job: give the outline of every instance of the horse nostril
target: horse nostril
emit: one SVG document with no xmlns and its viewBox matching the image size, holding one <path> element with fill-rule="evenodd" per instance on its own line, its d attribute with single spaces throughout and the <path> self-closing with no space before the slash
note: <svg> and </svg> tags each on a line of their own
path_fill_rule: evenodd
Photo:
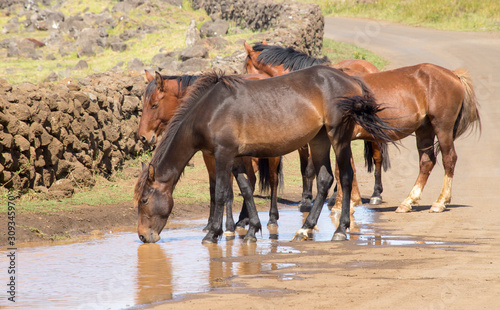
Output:
<svg viewBox="0 0 500 310">
<path fill-rule="evenodd" d="M 140 233 L 139 238 L 143 243 L 146 243 L 146 239 L 144 235 L 142 233 L 141 235 Z"/>
<path fill-rule="evenodd" d="M 140 138 L 141 142 L 146 143 L 147 141 L 146 137 L 144 136 L 140 136 Z"/>
</svg>

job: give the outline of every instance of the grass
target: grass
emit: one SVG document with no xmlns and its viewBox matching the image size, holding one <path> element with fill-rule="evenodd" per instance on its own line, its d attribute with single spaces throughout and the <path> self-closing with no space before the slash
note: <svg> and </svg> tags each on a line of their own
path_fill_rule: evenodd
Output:
<svg viewBox="0 0 500 310">
<path fill-rule="evenodd" d="M 185 35 L 189 22 L 193 19 L 197 21 L 198 27 L 211 18 L 202 10 L 195 11 L 189 8 L 186 10 L 170 5 L 158 0 L 153 2 L 155 8 L 149 14 L 139 9 L 133 10 L 120 21 L 120 16 L 115 16 L 118 25 L 114 28 L 107 31 L 109 35 L 118 35 L 127 30 L 135 30 L 138 25 L 156 26 L 160 30 L 155 33 L 146 34 L 140 38 L 133 38 L 127 41 L 128 49 L 123 52 L 116 52 L 108 48 L 99 51 L 95 57 L 86 57 L 78 58 L 76 51 L 66 56 L 60 56 L 58 47 L 47 46 L 37 51 L 44 56 L 37 60 L 20 57 L 2 57 L 0 64 L 0 76 L 5 77 L 10 84 L 18 84 L 25 81 L 36 83 L 44 80 L 51 72 L 55 72 L 62 78 L 70 77 L 76 79 L 87 76 L 93 73 L 107 71 L 122 61 L 125 67 L 130 60 L 138 58 L 146 65 L 150 63 L 153 56 L 161 52 L 185 49 Z M 77 0 L 69 0 L 61 7 L 61 11 L 69 17 L 84 11 L 98 13 L 106 8 L 110 9 L 118 1 L 94 1 L 84 2 Z M 244 31 L 236 35 L 231 33 L 225 37 L 228 43 L 224 49 L 211 53 L 212 57 L 218 55 L 223 57 L 231 54 L 239 45 L 239 39 L 249 39 L 254 33 L 250 31 Z M 38 31 L 29 33 L 29 37 L 41 40 L 49 36 L 48 32 Z M 70 71 L 80 60 L 84 60 L 88 63 L 89 69 Z M 0 27 L 6 24 L 11 17 L 0 11 Z M 16 38 L 23 35 L 18 33 L 11 34 L 0 34 L 0 41 L 9 38 Z M 45 56 L 51 53 L 56 54 L 57 60 L 46 60 Z"/>
<path fill-rule="evenodd" d="M 496 31 L 500 30 L 500 6 L 498 0 L 386 0 L 370 1 L 344 0 L 301 0 L 302 2 L 315 3 L 320 6 L 324 15 L 333 16 L 337 16 L 358 17 L 383 20 L 415 26 L 420 26 L 444 30 L 463 31 Z"/>
<path fill-rule="evenodd" d="M 388 64 L 388 61 L 377 55 L 363 48 L 353 45 L 341 42 L 334 41 L 330 39 L 324 38 L 323 41 L 323 55 L 328 56 L 332 63 L 336 63 L 342 60 L 347 59 L 362 59 L 368 61 L 374 65 L 381 70 Z"/>
</svg>

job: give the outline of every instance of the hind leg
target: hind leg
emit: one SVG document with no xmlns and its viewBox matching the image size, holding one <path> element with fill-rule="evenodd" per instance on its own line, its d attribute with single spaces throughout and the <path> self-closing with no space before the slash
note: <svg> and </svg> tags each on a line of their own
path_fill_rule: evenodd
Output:
<svg viewBox="0 0 500 310">
<path fill-rule="evenodd" d="M 269 215 L 269 221 L 267 225 L 269 227 L 278 227 L 279 211 L 278 213 L 277 199 L 279 180 L 281 160 L 281 157 L 275 157 L 273 158 L 269 158 L 270 185 L 271 191 L 271 195 L 270 199 L 271 201 Z"/>
<path fill-rule="evenodd" d="M 370 199 L 370 204 L 378 205 L 382 203 L 382 198 L 381 193 L 383 192 L 382 179 L 381 180 L 382 172 L 382 164 L 383 156 L 379 146 L 373 142 L 368 142 L 372 144 L 373 154 L 373 159 L 375 168 L 374 175 L 375 179 L 374 190 L 372 195 Z M 388 156 L 388 154 L 384 154 L 384 156 Z"/>
<path fill-rule="evenodd" d="M 446 208 L 445 204 L 450 203 L 451 199 L 452 182 L 454 174 L 454 171 L 457 160 L 457 155 L 455 150 L 453 141 L 453 137 L 450 130 L 450 134 L 444 134 L 438 133 L 437 135 L 441 150 L 442 155 L 442 159 L 445 172 L 444 180 L 442 189 L 440 195 L 436 201 L 432 205 L 429 211 L 432 212 L 443 212 Z"/>
<path fill-rule="evenodd" d="M 311 156 L 313 162 L 313 166 L 316 173 L 317 185 L 317 195 L 310 213 L 305 220 L 302 228 L 297 231 L 293 239 L 293 240 L 298 241 L 307 240 L 312 231 L 316 225 L 328 193 L 328 191 L 333 182 L 333 175 L 330 160 L 330 149 L 331 145 L 325 132 L 321 132 L 310 142 Z"/>
<path fill-rule="evenodd" d="M 255 190 L 256 178 L 255 171 L 257 170 L 256 165 L 257 158 L 245 157 L 243 157 L 243 161 L 245 168 L 247 172 L 247 176 L 252 186 L 253 190 Z M 243 205 L 242 205 L 238 220 L 235 225 L 235 227 L 245 228 L 245 226 L 249 224 L 249 217 L 247 207 L 247 203 L 245 199 L 244 200 Z"/>
<path fill-rule="evenodd" d="M 237 183 L 246 203 L 248 213 L 249 217 L 249 228 L 244 238 L 244 241 L 249 242 L 256 242 L 255 234 L 261 229 L 261 225 L 256 208 L 253 197 L 254 188 L 250 180 L 246 176 L 247 172 L 241 158 L 236 158 L 235 161 L 232 172 L 236 179 Z"/>
<path fill-rule="evenodd" d="M 401 213 L 410 212 L 413 204 L 416 204 L 420 199 L 422 191 L 434 166 L 436 162 L 436 158 L 434 148 L 434 142 L 435 134 L 430 124 L 423 128 L 417 129 L 416 134 L 417 146 L 419 154 L 420 162 L 419 161 L 420 169 L 419 174 L 415 183 L 407 198 L 403 201 L 397 209 L 396 212 Z"/>
<path fill-rule="evenodd" d="M 334 205 L 330 208 L 333 213 L 330 215 L 333 216 L 337 213 L 340 214 L 342 207 L 343 193 L 342 188 L 340 185 L 340 178 L 338 165 L 336 162 L 335 169 L 335 178 L 337 181 L 337 193 L 336 197 L 332 196 L 328 203 L 329 206 Z M 353 214 L 354 212 L 354 206 L 362 205 L 362 202 L 356 177 L 354 161 L 351 155 L 350 163 L 353 170 L 353 175 L 351 195 L 350 204 L 350 213 Z"/>
<path fill-rule="evenodd" d="M 312 199 L 313 201 L 312 193 L 312 189 L 315 171 L 313 165 L 312 161 L 309 155 L 309 149 L 308 144 L 298 149 L 300 162 L 301 171 L 303 187 L 301 203 L 300 201 L 299 208 L 300 212 L 305 212 L 309 211 L 312 206 Z"/>
</svg>

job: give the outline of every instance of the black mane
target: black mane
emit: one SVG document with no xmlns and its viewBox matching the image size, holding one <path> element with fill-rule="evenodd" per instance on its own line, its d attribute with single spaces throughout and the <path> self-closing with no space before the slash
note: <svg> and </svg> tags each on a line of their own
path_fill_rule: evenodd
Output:
<svg viewBox="0 0 500 310">
<path fill-rule="evenodd" d="M 182 93 L 186 92 L 188 86 L 189 86 L 195 83 L 195 82 L 199 77 L 199 75 L 188 75 L 172 76 L 162 75 L 163 80 L 177 80 L 179 90 Z M 149 102 L 157 86 L 156 79 L 153 79 L 147 86 L 145 91 L 144 98 L 144 102 Z"/>
<path fill-rule="evenodd" d="M 317 65 L 322 65 L 330 63 L 330 61 L 326 56 L 322 58 L 317 58 L 310 56 L 305 53 L 296 50 L 291 47 L 285 48 L 278 46 L 269 45 L 258 43 L 253 46 L 253 50 L 260 53 L 257 58 L 258 61 L 275 66 L 282 65 L 286 70 L 294 71 Z"/>
</svg>

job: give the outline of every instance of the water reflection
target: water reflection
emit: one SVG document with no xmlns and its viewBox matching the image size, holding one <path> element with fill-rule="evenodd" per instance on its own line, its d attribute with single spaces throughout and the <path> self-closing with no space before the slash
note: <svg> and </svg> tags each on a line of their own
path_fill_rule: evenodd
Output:
<svg viewBox="0 0 500 310">
<path fill-rule="evenodd" d="M 138 260 L 137 265 L 137 277 L 136 304 L 147 304 L 165 300 L 169 300 L 173 298 L 172 271 L 172 265 L 170 260 L 162 248 L 159 244 L 141 244 L 137 249 L 137 256 Z"/>
</svg>

